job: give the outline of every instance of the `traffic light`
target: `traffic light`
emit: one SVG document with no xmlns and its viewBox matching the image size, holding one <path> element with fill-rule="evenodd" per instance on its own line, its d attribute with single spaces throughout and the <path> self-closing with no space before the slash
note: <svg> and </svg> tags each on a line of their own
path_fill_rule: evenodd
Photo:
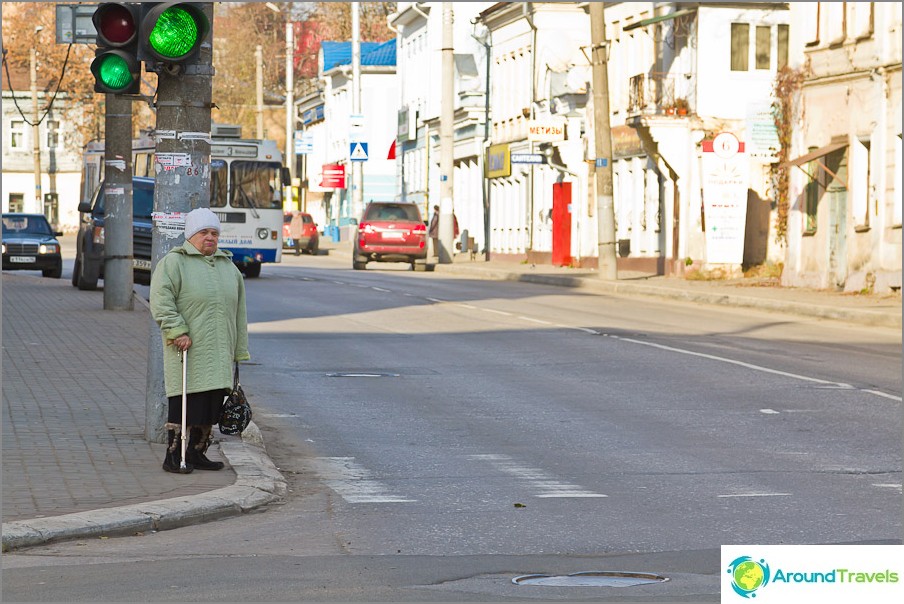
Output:
<svg viewBox="0 0 904 604">
<path fill-rule="evenodd" d="M 163 3 L 142 3 L 139 31 L 138 56 L 150 68 L 156 69 L 161 65 L 170 72 L 183 73 L 185 65 L 193 62 L 199 53 L 202 44 L 210 33 L 210 22 L 200 6 L 204 3 L 179 2 L 167 2 Z"/>
<path fill-rule="evenodd" d="M 92 18 L 97 34 L 97 48 L 90 69 L 95 78 L 94 92 L 122 94 L 138 94 L 140 90 L 141 65 L 137 58 L 138 35 L 137 14 L 137 7 L 124 3 L 101 3 L 95 11 Z"/>
</svg>

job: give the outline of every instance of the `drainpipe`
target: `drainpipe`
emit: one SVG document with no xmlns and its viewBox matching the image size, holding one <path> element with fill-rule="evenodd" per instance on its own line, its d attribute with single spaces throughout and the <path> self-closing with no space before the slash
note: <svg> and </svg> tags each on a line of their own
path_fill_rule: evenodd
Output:
<svg viewBox="0 0 904 604">
<path fill-rule="evenodd" d="M 531 78 L 530 119 L 535 119 L 536 81 L 536 61 L 537 29 L 533 20 L 533 2 L 526 2 L 522 4 L 522 14 L 532 31 L 531 48 Z M 527 224 L 528 230 L 528 249 L 533 251 L 533 239 L 534 191 L 535 180 L 534 173 L 534 167 L 531 165 L 529 177 L 529 208 Z M 534 154 L 534 142 L 529 140 L 529 153 Z"/>
</svg>

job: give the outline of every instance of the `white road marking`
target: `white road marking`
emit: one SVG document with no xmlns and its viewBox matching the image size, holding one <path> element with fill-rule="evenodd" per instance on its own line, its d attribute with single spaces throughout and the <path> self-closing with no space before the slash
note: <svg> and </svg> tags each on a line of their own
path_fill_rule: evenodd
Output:
<svg viewBox="0 0 904 604">
<path fill-rule="evenodd" d="M 529 487 L 540 491 L 535 496 L 539 498 L 597 498 L 608 497 L 605 495 L 585 490 L 581 486 L 557 481 L 549 474 L 542 470 L 516 464 L 511 457 L 505 455 L 489 454 L 470 455 L 469 459 L 488 462 L 497 469 L 513 476 L 527 483 Z"/>
<path fill-rule="evenodd" d="M 759 497 L 769 497 L 788 496 L 792 495 L 789 493 L 742 493 L 738 494 L 734 494 L 718 495 L 717 498 L 736 498 Z"/>
<path fill-rule="evenodd" d="M 354 457 L 320 457 L 310 460 L 315 471 L 327 485 L 349 503 L 393 503 L 412 502 L 416 500 L 393 494 L 388 486 L 376 479 L 371 471 L 356 463 Z"/>
<path fill-rule="evenodd" d="M 763 409 L 760 409 L 760 412 L 764 414 L 779 414 L 779 412 L 775 410 L 767 408 Z"/>
<path fill-rule="evenodd" d="M 871 485 L 877 488 L 892 489 L 896 490 L 900 492 L 902 491 L 902 484 L 898 483 L 880 483 L 876 484 Z"/>
<path fill-rule="evenodd" d="M 371 289 L 381 292 L 390 292 L 391 290 L 373 286 L 371 286 Z"/>
<path fill-rule="evenodd" d="M 512 313 L 507 312 L 489 308 L 481 308 L 481 310 L 506 316 L 512 316 Z"/>
<path fill-rule="evenodd" d="M 877 390 L 868 389 L 864 389 L 861 391 L 900 402 L 904 401 L 903 397 L 882 392 Z"/>
<path fill-rule="evenodd" d="M 426 300 L 436 303 L 443 303 L 444 301 L 445 300 L 435 299 L 437 298 L 426 297 Z"/>
<path fill-rule="evenodd" d="M 720 362 L 736 365 L 757 371 L 768 373 L 819 384 L 829 385 L 840 388 L 853 390 L 855 388 L 849 384 L 838 382 L 834 382 L 773 369 L 736 360 L 718 356 L 673 347 L 655 343 L 617 336 L 609 336 L 619 340 L 652 347 L 682 354 L 701 357 Z"/>
<path fill-rule="evenodd" d="M 520 316 L 517 318 L 524 320 L 540 324 L 548 325 L 552 325 L 552 323 L 550 322 L 525 316 Z"/>
</svg>

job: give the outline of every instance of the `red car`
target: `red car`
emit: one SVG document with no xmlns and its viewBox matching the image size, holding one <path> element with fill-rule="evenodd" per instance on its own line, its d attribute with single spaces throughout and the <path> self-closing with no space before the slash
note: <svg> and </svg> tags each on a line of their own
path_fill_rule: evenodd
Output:
<svg viewBox="0 0 904 604">
<path fill-rule="evenodd" d="M 317 254 L 319 247 L 319 233 L 315 222 L 310 214 L 306 213 L 301 213 L 303 223 L 300 241 L 301 252 L 307 252 L 313 255 Z M 296 242 L 290 237 L 290 225 L 293 214 L 290 212 L 284 214 L 283 235 L 283 249 L 294 250 Z"/>
<path fill-rule="evenodd" d="M 429 268 L 426 264 L 427 246 L 426 247 L 427 229 L 417 205 L 412 203 L 392 202 L 370 202 L 365 209 L 354 241 L 353 258 L 353 269 L 364 270 L 368 262 L 406 262 L 411 264 L 413 270 L 417 270 L 418 265 Z"/>
</svg>

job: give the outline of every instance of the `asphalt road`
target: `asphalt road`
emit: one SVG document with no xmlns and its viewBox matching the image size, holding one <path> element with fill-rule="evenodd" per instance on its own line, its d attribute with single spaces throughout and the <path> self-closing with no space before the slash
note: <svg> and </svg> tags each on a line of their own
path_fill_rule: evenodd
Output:
<svg viewBox="0 0 904 604">
<path fill-rule="evenodd" d="M 290 498 L 263 513 L 151 535 L 58 544 L 4 556 L 4 599 L 23 601 L 528 601 L 719 601 L 719 545 L 749 543 L 876 543 L 901 542 L 901 402 L 887 396 L 901 393 L 901 332 L 734 309 L 594 295 L 531 284 L 479 281 L 435 273 L 411 273 L 405 265 L 383 265 L 353 272 L 343 259 L 305 256 L 288 260 L 247 283 L 253 364 L 241 373 L 272 458 L 290 481 Z M 631 587 L 559 588 L 513 585 L 519 574 L 600 571 L 656 572 L 669 582 Z"/>
</svg>

